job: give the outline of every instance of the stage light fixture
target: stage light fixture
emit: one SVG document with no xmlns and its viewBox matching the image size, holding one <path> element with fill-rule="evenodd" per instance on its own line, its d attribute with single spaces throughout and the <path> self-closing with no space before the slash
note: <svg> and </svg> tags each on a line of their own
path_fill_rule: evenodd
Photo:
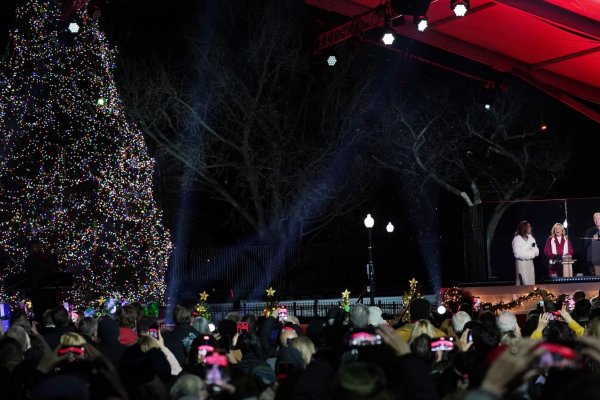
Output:
<svg viewBox="0 0 600 400">
<path fill-rule="evenodd" d="M 336 62 L 337 64 L 337 60 L 336 56 L 332 55 L 330 55 L 327 59 L 327 64 L 330 66 L 335 66 Z"/>
<path fill-rule="evenodd" d="M 451 0 L 450 3 L 450 7 L 451 9 L 457 17 L 461 17 L 465 16 L 469 9 L 470 3 L 469 5 L 469 0 Z"/>
<path fill-rule="evenodd" d="M 73 22 L 69 24 L 68 28 L 71 33 L 78 33 L 80 28 L 78 24 L 74 22 Z"/>
<path fill-rule="evenodd" d="M 487 110 L 491 110 L 491 104 L 489 103 L 485 103 L 484 108 Z"/>
<path fill-rule="evenodd" d="M 415 16 L 414 18 L 414 22 L 419 32 L 424 32 L 428 27 L 428 20 L 427 16 L 423 15 L 419 16 Z"/>
<path fill-rule="evenodd" d="M 386 45 L 392 45 L 395 39 L 394 35 L 390 32 L 386 32 L 382 37 L 382 42 Z"/>
<path fill-rule="evenodd" d="M 447 310 L 445 306 L 442 304 L 437 307 L 437 312 L 439 315 L 443 315 L 445 314 Z"/>
</svg>

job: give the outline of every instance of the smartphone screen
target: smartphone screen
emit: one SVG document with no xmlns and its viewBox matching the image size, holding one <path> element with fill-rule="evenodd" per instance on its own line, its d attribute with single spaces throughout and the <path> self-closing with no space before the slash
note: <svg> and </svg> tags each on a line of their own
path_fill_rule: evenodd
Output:
<svg viewBox="0 0 600 400">
<path fill-rule="evenodd" d="M 59 349 L 58 353 L 59 355 L 63 355 L 69 353 L 71 353 L 82 356 L 85 354 L 85 349 L 82 347 L 68 346 L 70 347 L 63 347 Z"/>
<path fill-rule="evenodd" d="M 158 330 L 154 328 L 150 328 L 149 331 L 149 335 L 155 339 L 157 340 L 159 339 Z"/>
<path fill-rule="evenodd" d="M 205 383 L 208 385 L 220 385 L 229 381 L 229 376 L 227 370 L 228 363 L 227 356 L 223 354 L 219 353 L 214 353 L 205 357 L 206 370 Z"/>
<path fill-rule="evenodd" d="M 455 346 L 453 337 L 439 337 L 435 338 L 431 338 L 430 341 L 430 351 L 451 351 L 453 350 Z"/>
<path fill-rule="evenodd" d="M 548 342 L 544 342 L 538 346 L 546 351 L 536 361 L 535 367 L 539 369 L 546 370 L 551 368 L 568 369 L 575 369 L 584 368 L 585 364 L 581 355 L 574 349 L 564 344 Z"/>
<path fill-rule="evenodd" d="M 288 316 L 288 310 L 286 309 L 280 309 L 280 311 L 278 314 L 278 320 L 281 322 L 283 322 L 287 320 Z"/>
<path fill-rule="evenodd" d="M 248 322 L 238 322 L 237 325 L 237 329 L 238 333 L 244 332 L 248 332 Z"/>
<path fill-rule="evenodd" d="M 85 357 L 85 350 L 83 347 L 69 346 L 67 347 L 63 347 L 58 350 L 58 355 L 62 356 L 66 355 L 66 359 L 69 363 L 73 362 L 77 359 L 79 358 L 81 359 L 84 355 Z"/>
<path fill-rule="evenodd" d="M 370 329 L 366 330 L 361 330 L 353 331 L 350 335 L 348 343 L 349 347 L 358 348 L 356 347 L 377 346 L 383 344 L 382 338 L 379 334 Z"/>
<path fill-rule="evenodd" d="M 573 311 L 575 308 L 575 302 L 572 298 L 568 298 L 570 299 L 567 299 L 568 310 L 571 311 Z"/>
<path fill-rule="evenodd" d="M 214 347 L 209 345 L 201 345 L 199 346 L 198 347 L 198 359 L 200 360 L 205 359 L 206 356 L 214 352 Z"/>
<path fill-rule="evenodd" d="M 481 301 L 479 297 L 474 297 L 473 300 L 473 311 L 476 312 L 480 311 L 481 303 Z"/>
</svg>

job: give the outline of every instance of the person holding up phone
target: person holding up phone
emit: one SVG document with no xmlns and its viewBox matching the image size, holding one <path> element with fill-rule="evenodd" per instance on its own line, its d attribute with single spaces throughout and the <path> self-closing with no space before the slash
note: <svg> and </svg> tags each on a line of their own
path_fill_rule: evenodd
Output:
<svg viewBox="0 0 600 400">
<path fill-rule="evenodd" d="M 516 260 L 516 285 L 535 285 L 535 273 L 533 259 L 539 255 L 539 250 L 535 239 L 532 235 L 532 229 L 531 224 L 527 221 L 521 221 L 519 223 L 512 242 L 513 253 Z"/>
<path fill-rule="evenodd" d="M 563 304 L 562 308 L 558 312 L 553 310 L 552 308 L 552 312 L 545 312 L 539 316 L 538 325 L 536 329 L 532 332 L 531 337 L 533 339 L 539 339 L 543 337 L 544 330 L 550 323 L 552 321 L 556 320 L 556 314 L 560 315 L 560 317 L 568 326 L 573 332 L 576 336 L 582 336 L 585 332 L 585 328 L 578 324 L 571 316 L 566 308 L 566 304 Z M 547 306 L 545 306 L 545 311 L 549 311 Z"/>
<path fill-rule="evenodd" d="M 166 358 L 169 363 L 171 370 L 171 375 L 176 376 L 182 371 L 182 368 L 174 354 L 165 346 L 158 322 L 152 318 L 147 316 L 143 316 L 139 318 L 137 325 L 137 330 L 139 337 L 139 342 L 144 341 L 148 346 L 148 343 L 155 343 L 155 346 L 149 346 L 159 348 Z M 147 341 L 144 337 L 150 337 L 153 341 Z"/>
</svg>

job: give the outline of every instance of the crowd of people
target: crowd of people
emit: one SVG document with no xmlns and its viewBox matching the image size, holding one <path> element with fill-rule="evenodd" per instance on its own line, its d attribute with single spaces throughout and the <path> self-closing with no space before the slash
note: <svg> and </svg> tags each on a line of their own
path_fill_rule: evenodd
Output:
<svg viewBox="0 0 600 400">
<path fill-rule="evenodd" d="M 555 301 L 546 300 L 528 313 L 526 320 L 519 321 L 513 312 L 474 312 L 469 302 L 442 317 L 432 314 L 431 304 L 424 298 L 413 299 L 408 308 L 408 320 L 384 316 L 379 307 L 354 304 L 347 313 L 342 307 L 333 307 L 325 318 L 301 322 L 277 308 L 267 317 L 231 312 L 213 328 L 205 318 L 193 315 L 191 308 L 178 304 L 173 311 L 174 325 L 166 325 L 156 318 L 145 315 L 140 304 L 134 303 L 121 307 L 115 314 L 94 318 L 75 312 L 71 314 L 61 305 L 46 311 L 40 321 L 31 321 L 26 313 L 18 309 L 12 311 L 9 330 L 0 333 L 0 399 L 132 399 L 413 399 L 593 399 L 600 393 L 600 297 L 586 300 L 585 293 L 579 291 L 570 296 L 561 296 Z"/>
</svg>

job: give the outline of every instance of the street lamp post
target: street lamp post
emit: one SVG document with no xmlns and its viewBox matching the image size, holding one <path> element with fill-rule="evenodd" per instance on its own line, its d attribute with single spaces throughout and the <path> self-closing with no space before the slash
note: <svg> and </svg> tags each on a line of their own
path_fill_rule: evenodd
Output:
<svg viewBox="0 0 600 400">
<path fill-rule="evenodd" d="M 368 287 L 367 287 L 370 297 L 370 304 L 373 305 L 376 303 L 374 298 L 375 292 L 374 269 L 373 261 L 372 256 L 372 229 L 374 225 L 374 220 L 370 214 L 368 214 L 364 221 L 364 224 L 368 231 L 368 260 L 367 267 Z"/>
<path fill-rule="evenodd" d="M 364 224 L 368 231 L 368 262 L 366 268 L 367 272 L 368 282 L 367 291 L 369 292 L 370 302 L 371 306 L 375 304 L 375 286 L 374 269 L 372 249 L 372 229 L 374 225 L 374 220 L 371 215 L 372 214 L 368 214 L 364 221 Z M 393 225 L 390 221 L 386 227 L 386 232 L 391 233 L 395 230 Z"/>
</svg>

